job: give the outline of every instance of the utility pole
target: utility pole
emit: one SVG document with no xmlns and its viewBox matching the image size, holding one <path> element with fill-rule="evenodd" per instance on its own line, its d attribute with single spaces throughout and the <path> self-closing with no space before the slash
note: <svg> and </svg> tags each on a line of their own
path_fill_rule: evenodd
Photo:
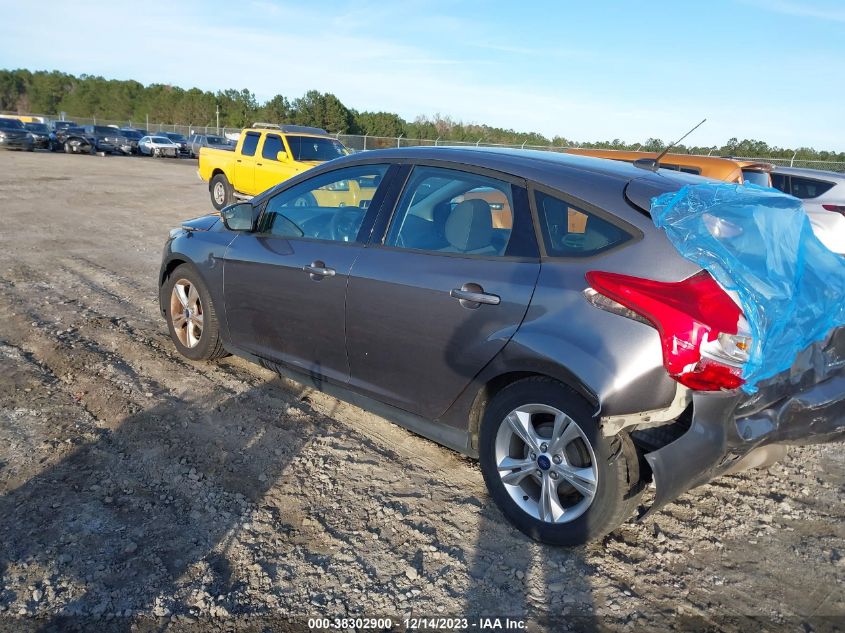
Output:
<svg viewBox="0 0 845 633">
<path fill-rule="evenodd" d="M 146 125 L 145 130 L 149 131 L 150 127 L 149 126 L 149 116 L 147 112 L 146 117 Z"/>
<path fill-rule="evenodd" d="M 216 121 L 217 133 L 219 136 L 220 131 L 219 120 L 219 104 L 217 104 L 216 107 Z"/>
</svg>

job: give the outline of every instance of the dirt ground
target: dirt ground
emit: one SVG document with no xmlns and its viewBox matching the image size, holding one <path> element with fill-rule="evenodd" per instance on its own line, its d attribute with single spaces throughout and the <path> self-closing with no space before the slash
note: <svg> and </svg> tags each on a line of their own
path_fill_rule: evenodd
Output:
<svg viewBox="0 0 845 633">
<path fill-rule="evenodd" d="M 213 365 L 188 362 L 176 353 L 158 310 L 156 278 L 167 230 L 210 209 L 206 186 L 196 178 L 194 161 L 0 152 L 0 627 L 9 630 L 308 630 L 308 617 L 389 616 L 400 630 L 405 616 L 468 617 L 467 628 L 481 631 L 479 616 L 521 618 L 531 630 L 621 629 L 834 630 L 845 627 L 845 455 L 842 445 L 800 448 L 769 471 L 730 476 L 691 492 L 643 524 L 630 522 L 599 544 L 573 550 L 540 546 L 509 527 L 487 496 L 475 463 L 348 405 L 296 385 L 235 357 Z"/>
</svg>

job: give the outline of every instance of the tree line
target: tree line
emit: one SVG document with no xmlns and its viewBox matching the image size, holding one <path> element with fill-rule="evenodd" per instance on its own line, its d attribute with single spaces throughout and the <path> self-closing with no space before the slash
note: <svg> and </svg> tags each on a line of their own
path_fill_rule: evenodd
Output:
<svg viewBox="0 0 845 633">
<path fill-rule="evenodd" d="M 481 142 L 487 144 L 532 145 L 654 151 L 661 151 L 666 145 L 662 139 L 653 138 L 631 143 L 618 139 L 593 142 L 578 141 L 560 136 L 549 138 L 536 132 L 522 132 L 480 124 L 467 124 L 443 115 L 421 116 L 409 122 L 395 113 L 358 111 L 343 104 L 334 94 L 310 90 L 301 97 L 292 99 L 279 94 L 261 104 L 248 89 L 230 89 L 214 92 L 161 84 L 144 85 L 134 80 L 112 80 L 85 74 L 77 76 L 57 71 L 18 70 L 0 70 L 0 112 L 9 112 L 54 115 L 65 112 L 78 117 L 95 117 L 106 120 L 142 122 L 146 120 L 157 123 L 203 126 L 216 124 L 216 113 L 219 106 L 219 124 L 224 127 L 245 127 L 256 121 L 299 124 L 320 127 L 334 133 L 433 140 Z M 795 158 L 799 160 L 845 161 L 845 152 L 818 150 L 809 147 L 781 148 L 757 140 L 732 138 L 720 147 L 710 147 L 678 145 L 671 151 L 730 156 Z"/>
</svg>

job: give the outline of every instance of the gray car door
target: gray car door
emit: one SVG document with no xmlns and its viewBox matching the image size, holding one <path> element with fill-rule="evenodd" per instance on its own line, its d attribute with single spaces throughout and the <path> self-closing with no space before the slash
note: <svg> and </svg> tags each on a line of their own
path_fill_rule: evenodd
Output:
<svg viewBox="0 0 845 633">
<path fill-rule="evenodd" d="M 382 182 L 389 168 L 384 163 L 341 168 L 320 174 L 275 194 L 265 202 L 255 232 L 238 234 L 224 254 L 224 299 L 230 339 L 233 345 L 257 356 L 285 364 L 314 376 L 341 383 L 347 382 L 349 372 L 344 336 L 345 300 L 348 272 L 364 247 L 362 235 L 367 234 L 383 190 Z"/>
<path fill-rule="evenodd" d="M 416 165 L 411 172 L 384 236 L 361 252 L 350 273 L 347 297 L 347 339 L 352 387 L 382 401 L 434 420 L 442 414 L 479 371 L 501 350 L 519 326 L 529 305 L 540 267 L 524 182 L 444 167 Z"/>
</svg>

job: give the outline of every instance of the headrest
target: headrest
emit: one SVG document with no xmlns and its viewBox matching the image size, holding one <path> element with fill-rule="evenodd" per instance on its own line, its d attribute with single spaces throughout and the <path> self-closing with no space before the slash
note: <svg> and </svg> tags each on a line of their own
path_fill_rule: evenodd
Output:
<svg viewBox="0 0 845 633">
<path fill-rule="evenodd" d="M 474 251 L 491 245 L 493 234 L 491 207 L 486 201 L 479 199 L 469 199 L 457 204 L 447 219 L 445 227 L 445 236 L 450 245 L 462 252 Z"/>
</svg>

